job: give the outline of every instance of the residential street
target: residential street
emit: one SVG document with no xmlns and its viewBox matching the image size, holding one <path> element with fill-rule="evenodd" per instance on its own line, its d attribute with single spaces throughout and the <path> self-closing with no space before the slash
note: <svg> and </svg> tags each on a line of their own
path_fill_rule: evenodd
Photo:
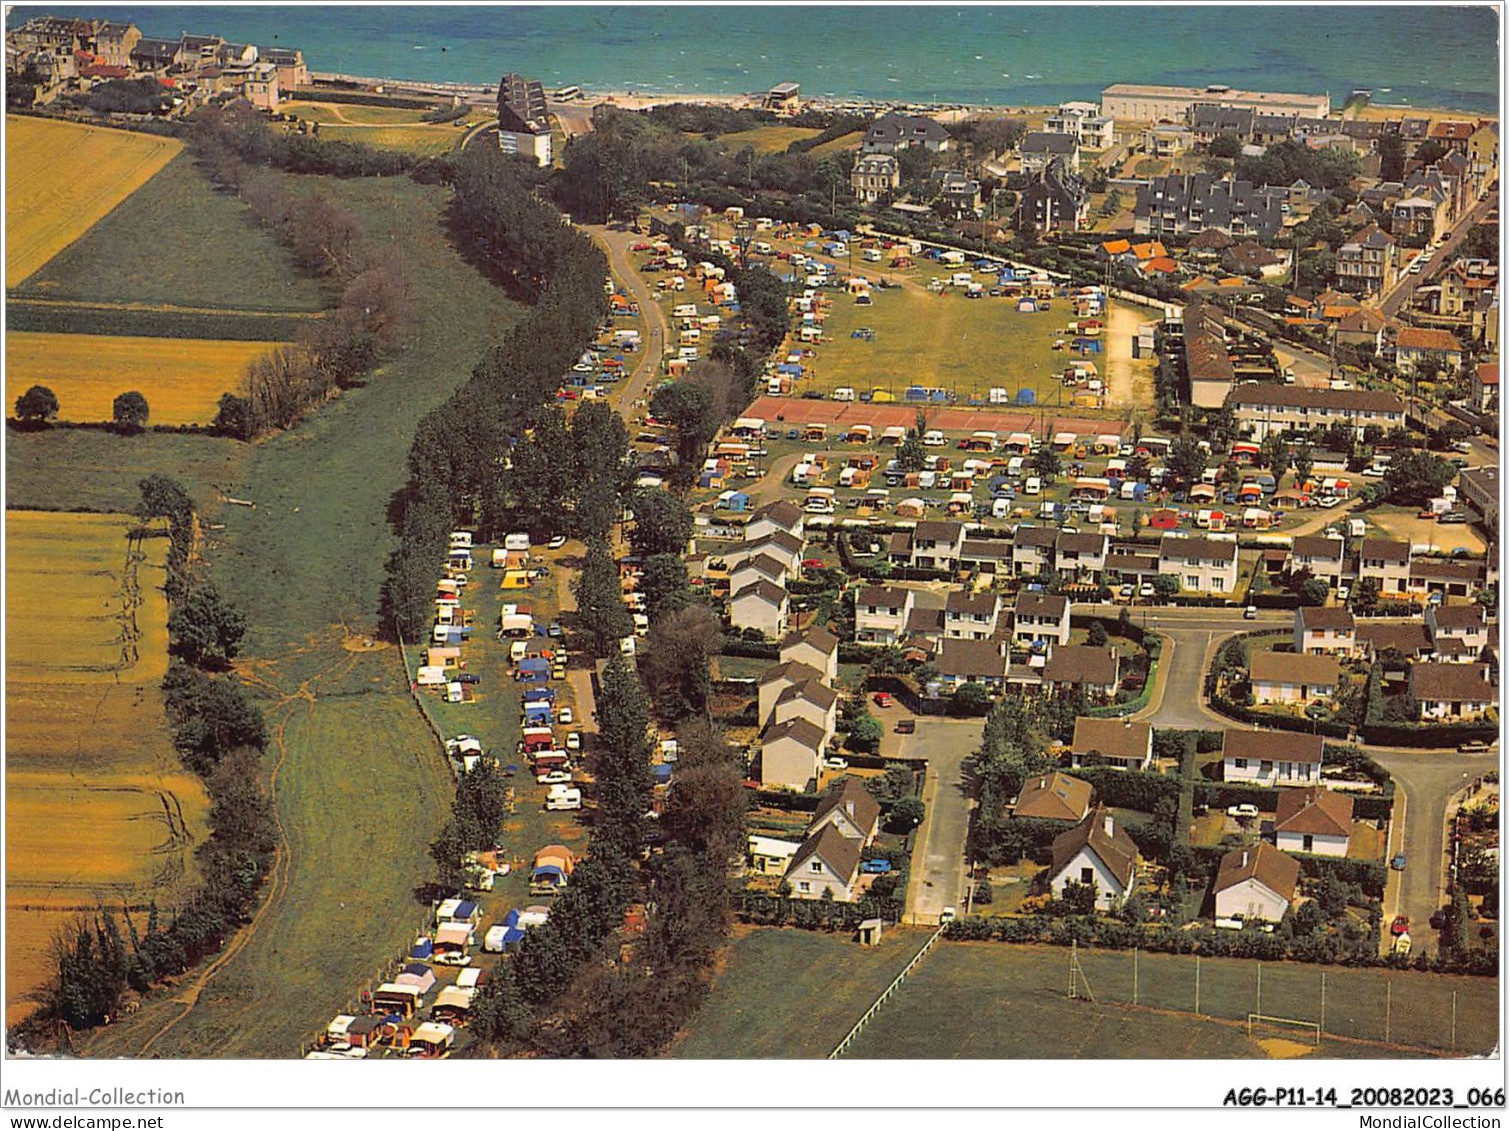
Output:
<svg viewBox="0 0 1510 1131">
<path fill-rule="evenodd" d="M 631 244 L 646 238 L 631 231 L 614 231 L 603 225 L 580 225 L 606 251 L 612 272 L 640 309 L 641 316 L 649 331 L 633 369 L 623 386 L 615 392 L 615 399 L 621 413 L 631 425 L 645 413 L 636 409 L 637 402 L 643 398 L 651 380 L 658 372 L 665 344 L 669 339 L 669 326 L 664 309 L 657 300 L 655 288 L 649 285 L 629 260 L 628 249 Z"/>
<path fill-rule="evenodd" d="M 886 740 L 881 751 L 889 757 L 928 759 L 928 766 L 923 795 L 928 814 L 915 835 L 907 911 L 910 922 L 934 924 L 943 908 L 953 905 L 962 916 L 965 904 L 965 856 L 972 792 L 964 772 L 964 763 L 978 747 L 984 721 L 977 719 L 918 718 L 915 735 L 896 736 L 890 732 L 897 718 L 906 717 L 900 710 L 883 710 L 877 713 L 889 729 Z"/>
<path fill-rule="evenodd" d="M 1475 777 L 1496 768 L 1496 754 L 1474 755 L 1396 751 L 1373 751 L 1372 756 L 1392 773 L 1404 802 L 1404 849 L 1408 855 L 1404 873 L 1392 874 L 1385 904 L 1386 921 L 1401 913 L 1410 918 L 1413 950 L 1436 952 L 1437 937 L 1428 925 L 1429 917 L 1444 902 L 1445 872 L 1447 860 L 1445 822 L 1449 799 Z M 1398 842 L 1392 842 L 1391 851 L 1398 851 Z"/>
<path fill-rule="evenodd" d="M 1457 248 L 1472 225 L 1480 221 L 1498 205 L 1498 189 L 1492 187 L 1482 200 L 1467 213 L 1451 230 L 1445 245 L 1438 251 L 1427 255 L 1421 272 L 1416 274 L 1405 273 L 1394 289 L 1383 301 L 1381 307 L 1386 316 L 1394 316 L 1408 304 L 1417 286 L 1425 284 L 1441 267 L 1451 263 Z"/>
</svg>

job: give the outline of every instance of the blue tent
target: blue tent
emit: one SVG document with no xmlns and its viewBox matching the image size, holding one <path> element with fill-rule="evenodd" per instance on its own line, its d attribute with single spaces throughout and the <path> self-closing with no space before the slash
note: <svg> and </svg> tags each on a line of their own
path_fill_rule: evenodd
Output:
<svg viewBox="0 0 1510 1131">
<path fill-rule="evenodd" d="M 566 877 L 563 869 L 555 865 L 540 865 L 533 869 L 531 875 L 531 883 L 548 883 L 559 887 L 565 883 Z"/>
<path fill-rule="evenodd" d="M 554 703 L 556 696 L 556 689 L 547 687 L 529 689 L 525 693 L 526 707 L 533 703 L 539 702 Z M 541 663 L 545 662 L 542 657 Z"/>
<path fill-rule="evenodd" d="M 510 909 L 503 917 L 501 921 L 502 925 L 509 927 L 517 927 L 520 915 L 518 909 Z"/>
<path fill-rule="evenodd" d="M 510 949 L 519 945 L 522 941 L 525 935 L 525 930 L 517 926 L 509 926 L 505 931 L 502 941 L 505 949 Z"/>
<path fill-rule="evenodd" d="M 524 725 L 530 726 L 543 725 L 550 725 L 552 721 L 552 708 L 550 703 L 526 703 L 523 710 L 524 720 Z"/>
<path fill-rule="evenodd" d="M 431 972 L 429 967 L 425 963 L 416 961 L 405 964 L 400 973 L 421 977 Z"/>
<path fill-rule="evenodd" d="M 433 941 L 426 936 L 418 939 L 409 952 L 409 957 L 413 959 L 426 960 L 433 955 Z"/>
<path fill-rule="evenodd" d="M 469 919 L 478 912 L 478 906 L 475 902 L 467 901 L 461 901 L 457 906 L 453 915 L 453 920 L 459 921 Z"/>
<path fill-rule="evenodd" d="M 1017 393 L 1015 400 L 1018 405 L 1032 405 L 1036 403 L 1036 394 L 1034 390 L 1026 388 L 1020 388 Z"/>
<path fill-rule="evenodd" d="M 665 784 L 669 783 L 672 777 L 672 767 L 664 764 L 652 765 L 652 775 L 657 784 Z"/>
<path fill-rule="evenodd" d="M 528 658 L 521 661 L 518 666 L 517 679 L 522 682 L 542 682 L 549 679 L 549 662 L 543 658 Z"/>
<path fill-rule="evenodd" d="M 801 377 L 802 373 L 802 368 L 799 364 L 782 362 L 777 365 L 777 372 L 782 375 L 797 377 Z"/>
<path fill-rule="evenodd" d="M 845 242 L 849 242 L 851 238 L 851 232 L 844 229 L 839 229 L 828 233 L 835 239 Z"/>
<path fill-rule="evenodd" d="M 949 393 L 947 389 L 937 388 L 930 391 L 932 401 L 938 403 L 946 402 L 949 398 Z"/>
<path fill-rule="evenodd" d="M 1009 477 L 1005 475 L 998 475 L 991 478 L 988 485 L 988 490 L 994 494 L 999 490 L 1011 490 L 1011 481 Z"/>
<path fill-rule="evenodd" d="M 928 391 L 921 386 L 915 385 L 907 387 L 904 393 L 904 400 L 909 402 L 924 401 L 928 400 Z"/>
</svg>

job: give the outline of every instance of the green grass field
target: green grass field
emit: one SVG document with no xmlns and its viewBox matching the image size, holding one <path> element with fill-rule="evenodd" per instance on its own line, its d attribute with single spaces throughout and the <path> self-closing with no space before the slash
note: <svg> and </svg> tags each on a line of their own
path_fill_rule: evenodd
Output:
<svg viewBox="0 0 1510 1131">
<path fill-rule="evenodd" d="M 320 137 L 327 140 L 340 140 L 366 144 L 377 148 L 394 150 L 428 156 L 450 151 L 466 133 L 454 123 L 433 125 L 396 125 L 371 128 L 334 125 L 321 127 Z"/>
<path fill-rule="evenodd" d="M 685 1036 L 672 1049 L 673 1056 L 690 1059 L 824 1058 L 927 939 L 927 931 L 911 930 L 889 933 L 878 948 L 862 948 L 845 937 L 792 929 L 755 929 L 741 932 L 729 945 L 726 967 L 717 975 L 711 992 L 689 1024 Z"/>
<path fill-rule="evenodd" d="M 929 294 L 907 289 L 874 290 L 871 306 L 857 306 L 851 297 L 838 292 L 823 331 L 830 340 L 817 346 L 817 357 L 809 363 L 816 376 L 802 386 L 828 391 L 841 386 L 890 389 L 899 400 L 909 383 L 955 390 L 962 401 L 969 396 L 983 397 L 991 386 L 1005 387 L 1013 397 L 1021 387 L 1034 390 L 1039 402 L 1053 405 L 1062 388 L 1058 377 L 1073 356 L 1052 348 L 1069 314 L 1062 301 L 1045 313 L 1017 314 L 1009 300 L 999 298 L 965 299 L 961 293 Z M 877 336 L 872 343 L 850 338 L 852 330 L 862 327 L 872 328 Z M 856 274 L 868 274 L 857 265 Z"/>
<path fill-rule="evenodd" d="M 215 582 L 246 612 L 251 626 L 240 670 L 248 677 L 275 733 L 267 763 L 278 766 L 277 805 L 291 847 L 286 873 L 270 880 L 268 908 L 184 1018 L 158 1038 L 149 1051 L 162 1056 L 291 1056 L 409 941 L 424 911 L 413 893 L 430 875 L 426 846 L 448 812 L 453 787 L 442 756 L 407 691 L 397 650 L 349 651 L 374 629 L 384 562 L 395 542 L 386 517 L 389 500 L 405 479 L 404 458 L 417 420 L 455 388 L 490 339 L 513 319 L 517 308 L 449 246 L 441 220 L 448 192 L 401 178 L 325 181 L 332 194 L 362 216 L 371 239 L 391 242 L 409 265 L 418 299 L 415 338 L 366 387 L 347 393 L 301 425 L 250 450 L 234 487 L 236 495 L 256 501 L 256 510 L 226 507 L 211 558 Z M 139 1013 L 99 1033 L 89 1051 L 104 1056 L 134 1054 L 183 1007 L 161 995 Z"/>
<path fill-rule="evenodd" d="M 327 304 L 319 283 L 294 271 L 285 252 L 269 234 L 255 226 L 240 201 L 214 189 L 185 152 L 109 213 L 85 235 L 20 284 L 18 295 L 90 302 L 128 303 L 257 310 L 314 311 Z"/>
<path fill-rule="evenodd" d="M 932 953 L 854 1047 L 856 1057 L 1113 1057 L 1218 1058 L 1264 1056 L 1265 1050 L 1248 1041 L 1245 1029 L 1216 1021 L 1128 1007 L 1133 995 L 1131 953 L 1082 950 L 1079 956 L 1096 1003 L 1074 1001 L 1067 997 L 1069 953 L 1061 948 L 1011 947 L 992 944 L 945 944 Z M 1413 1048 L 1450 1051 L 1451 992 L 1458 992 L 1458 1052 L 1487 1053 L 1497 1042 L 1497 983 L 1493 980 L 1327 967 L 1326 1034 L 1355 1040 L 1323 1039 L 1321 1057 L 1409 1056 Z M 1261 964 L 1242 960 L 1209 959 L 1201 963 L 1201 1011 L 1209 1017 L 1242 1023 L 1250 1011 L 1319 1022 L 1321 967 L 1278 963 Z M 1142 954 L 1138 966 L 1139 1003 L 1165 1010 L 1191 1011 L 1194 1007 L 1194 959 L 1183 956 Z M 1390 1040 L 1409 1049 L 1393 1050 L 1356 1041 L 1384 1041 L 1386 980 L 1391 983 Z M 1286 1035 L 1270 1028 L 1265 1037 Z"/>
<path fill-rule="evenodd" d="M 748 146 L 760 154 L 784 152 L 792 142 L 814 137 L 821 133 L 819 129 L 777 125 L 759 127 L 734 133 L 720 135 L 718 140 L 731 152 L 737 152 Z"/>
<path fill-rule="evenodd" d="M 362 105 L 358 104 L 295 101 L 284 104 L 281 108 L 284 113 L 296 116 L 301 120 L 324 124 L 342 123 L 380 125 L 420 124 L 430 111 L 400 107 Z"/>
<path fill-rule="evenodd" d="M 138 480 L 155 471 L 164 471 L 179 478 L 207 520 L 216 521 L 221 491 L 231 489 L 251 448 L 236 441 L 196 434 L 148 432 L 127 438 L 101 429 L 56 429 L 32 432 L 9 428 L 6 435 L 6 507 L 45 510 L 81 509 L 122 513 L 131 511 L 139 501 Z"/>
<path fill-rule="evenodd" d="M 1206 960 L 1201 963 L 1201 1008 L 1206 1017 L 1194 1017 L 1194 960 L 1188 956 L 1139 955 L 1139 1003 L 1149 1008 L 1132 1008 L 1132 954 L 1080 950 L 1080 959 L 1096 1001 L 1070 1000 L 1067 995 L 1069 952 L 1063 948 L 943 943 L 928 956 L 846 1054 L 854 1058 L 1263 1058 L 1279 1051 L 1259 1040 L 1304 1041 L 1303 1030 L 1270 1028 L 1249 1041 L 1244 1022 L 1254 1006 L 1260 964 L 1241 960 Z M 674 1054 L 683 1057 L 825 1057 L 927 937 L 923 931 L 892 937 L 878 950 L 864 950 L 842 936 L 790 930 L 756 929 L 741 934 L 729 947 L 727 963 Z M 1367 1058 L 1451 1054 L 1451 1000 L 1457 991 L 1458 1054 L 1487 1053 L 1497 1042 L 1497 984 L 1494 980 L 1328 967 L 1326 1033 L 1317 1056 Z M 1319 1021 L 1321 967 L 1270 963 L 1262 967 L 1262 1013 Z M 1374 1044 L 1385 1036 L 1385 980 L 1391 983 L 1390 1048 Z"/>
</svg>

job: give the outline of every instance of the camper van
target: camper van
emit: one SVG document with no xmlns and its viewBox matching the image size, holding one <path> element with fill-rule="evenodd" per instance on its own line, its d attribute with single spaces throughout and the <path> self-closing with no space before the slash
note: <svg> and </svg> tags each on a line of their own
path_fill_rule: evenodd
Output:
<svg viewBox="0 0 1510 1131">
<path fill-rule="evenodd" d="M 811 481 L 813 467 L 811 463 L 804 461 L 796 465 L 793 469 L 791 478 L 794 485 L 799 486 L 807 486 Z"/>
<path fill-rule="evenodd" d="M 504 546 L 506 551 L 516 552 L 527 551 L 530 547 L 530 539 L 528 533 L 511 533 L 505 535 Z"/>
<path fill-rule="evenodd" d="M 922 438 L 922 444 L 927 447 L 945 447 L 947 442 L 943 432 L 938 430 L 928 430 Z"/>
<path fill-rule="evenodd" d="M 545 807 L 546 811 L 561 811 L 580 810 L 582 806 L 582 795 L 580 789 L 557 784 L 552 786 L 546 800 Z"/>
<path fill-rule="evenodd" d="M 1023 488 L 1023 492 L 1028 495 L 1037 495 L 1041 493 L 1042 487 L 1042 483 L 1040 477 L 1036 476 L 1031 476 L 1026 481 Z"/>
<path fill-rule="evenodd" d="M 809 490 L 803 508 L 807 513 L 816 514 L 833 514 L 835 510 L 834 497 L 835 491 L 831 488 L 817 487 Z"/>
<path fill-rule="evenodd" d="M 845 402 L 852 402 L 856 400 L 856 392 L 854 388 L 850 387 L 841 387 L 834 389 L 832 395 L 832 399 L 836 401 Z"/>
</svg>

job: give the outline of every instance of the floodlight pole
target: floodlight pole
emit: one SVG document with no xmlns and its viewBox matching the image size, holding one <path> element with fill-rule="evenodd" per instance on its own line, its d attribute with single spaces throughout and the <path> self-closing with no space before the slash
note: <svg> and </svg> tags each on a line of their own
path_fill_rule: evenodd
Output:
<svg viewBox="0 0 1510 1131">
<path fill-rule="evenodd" d="M 1198 952 L 1195 957 L 1195 1013 L 1200 1016 L 1200 955 Z"/>
</svg>

